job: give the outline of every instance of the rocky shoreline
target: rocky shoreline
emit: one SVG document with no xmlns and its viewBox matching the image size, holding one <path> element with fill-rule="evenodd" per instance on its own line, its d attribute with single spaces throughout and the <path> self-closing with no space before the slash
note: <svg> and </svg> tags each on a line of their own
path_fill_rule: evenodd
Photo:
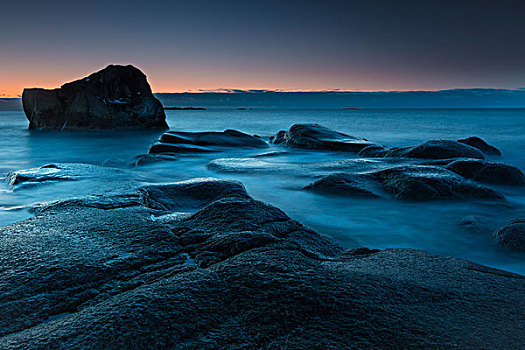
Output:
<svg viewBox="0 0 525 350">
<path fill-rule="evenodd" d="M 291 219 L 279 209 L 251 198 L 239 182 L 214 179 L 195 179 L 172 184 L 140 186 L 136 189 L 52 203 L 34 208 L 36 217 L 2 228 L 0 245 L 2 250 L 0 285 L 3 291 L 0 301 L 4 315 L 1 319 L 0 347 L 16 349 L 67 348 L 172 348 L 188 349 L 217 348 L 308 348 L 314 345 L 323 348 L 516 348 L 523 344 L 525 331 L 522 316 L 525 311 L 525 277 L 479 265 L 461 259 L 437 256 L 413 249 L 372 250 L 364 248 L 345 251 L 325 237 Z"/>
<path fill-rule="evenodd" d="M 240 182 L 210 178 L 199 178 L 181 182 L 143 185 L 130 181 L 106 188 L 99 194 L 34 205 L 32 218 L 1 228 L 0 304 L 2 308 L 0 348 L 16 349 L 67 348 L 176 348 L 185 349 L 312 348 L 519 348 L 525 340 L 525 277 L 456 258 L 439 256 L 415 249 L 345 249 L 286 215 L 282 210 L 252 198 Z M 268 152 L 265 139 L 235 131 L 196 133 L 168 131 L 131 165 L 140 166 L 153 162 L 176 161 L 179 156 L 203 153 L 201 148 L 219 154 L 228 148 L 262 150 L 251 158 L 214 159 L 207 165 L 217 172 L 287 172 L 286 166 L 275 167 L 263 159 L 287 156 L 287 148 L 319 149 L 329 152 L 359 153 L 359 158 L 314 164 L 304 170 L 331 172 L 302 189 L 326 195 L 387 198 L 415 201 L 446 200 L 481 200 L 507 205 L 505 198 L 491 185 L 522 186 L 524 175 L 518 168 L 487 160 L 482 150 L 458 141 L 434 141 L 402 149 L 390 148 L 333 131 L 318 125 L 302 124 L 271 138 L 283 147 L 281 151 Z M 127 179 L 126 170 L 89 165 L 56 163 L 8 174 L 6 180 L 13 190 L 56 181 L 77 181 L 87 177 L 104 177 L 112 171 Z M 523 250 L 524 224 L 518 219 L 495 233 L 495 239 L 508 249 Z"/>
<path fill-rule="evenodd" d="M 84 348 L 117 349 L 174 348 L 178 349 L 369 348 L 521 348 L 525 342 L 525 277 L 452 257 L 438 256 L 416 249 L 345 249 L 331 240 L 294 220 L 280 209 L 251 197 L 241 183 L 230 179 L 198 178 L 161 184 L 146 184 L 131 177 L 128 169 L 84 164 L 55 163 L 9 173 L 5 181 L 12 192 L 48 183 L 107 178 L 93 194 L 31 205 L 32 218 L 0 228 L 0 289 L 0 306 L 4 315 L 0 320 L 0 349 Z M 188 157 L 237 150 L 238 158 L 208 158 L 206 168 L 220 174 L 288 174 L 311 182 L 295 190 L 346 198 L 368 198 L 417 202 L 438 201 L 483 201 L 495 206 L 512 206 L 499 190 L 503 186 L 525 186 L 525 177 L 520 169 L 493 160 L 502 152 L 476 136 L 458 140 L 432 140 L 408 147 L 390 147 L 313 124 L 296 124 L 267 138 L 234 130 L 199 132 L 168 131 L 127 165 L 130 169 Z M 109 66 L 103 70 L 54 90 L 26 89 L 22 98 L 30 129 L 138 129 L 167 127 L 163 106 L 153 96 L 144 74 L 132 66 Z M 494 233 L 494 240 L 507 249 L 525 252 L 525 224 L 518 218 Z M 344 159 L 301 164 L 268 161 L 284 157 L 294 151 L 342 152 Z M 463 225 L 477 226 L 476 218 L 470 218 Z M 260 153 L 243 154 L 247 149 Z"/>
</svg>

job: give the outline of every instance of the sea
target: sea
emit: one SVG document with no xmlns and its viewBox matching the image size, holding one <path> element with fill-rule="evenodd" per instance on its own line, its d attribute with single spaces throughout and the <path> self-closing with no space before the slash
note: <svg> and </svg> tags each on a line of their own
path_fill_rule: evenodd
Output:
<svg viewBox="0 0 525 350">
<path fill-rule="evenodd" d="M 0 171 L 4 176 L 13 171 L 38 167 L 51 163 L 91 164 L 124 171 L 125 176 L 141 184 L 174 182 L 199 177 L 234 179 L 241 181 L 251 196 L 282 209 L 291 217 L 332 239 L 345 248 L 416 248 L 440 255 L 458 257 L 493 267 L 525 275 L 525 253 L 510 252 L 493 241 L 493 232 L 510 220 L 525 216 L 525 187 L 493 187 L 507 198 L 507 204 L 474 201 L 408 202 L 384 199 L 329 197 L 304 191 L 303 187 L 317 178 L 338 171 L 322 164 L 360 158 L 355 155 L 342 152 L 324 152 L 301 150 L 287 150 L 272 144 L 269 149 L 228 149 L 218 153 L 179 156 L 177 160 L 156 162 L 134 167 L 137 156 L 146 153 L 149 147 L 160 135 L 162 131 L 28 131 L 28 123 L 22 111 L 0 111 Z M 489 159 L 506 163 L 525 170 L 525 109 L 465 109 L 411 110 L 262 110 L 193 110 L 167 111 L 167 120 L 171 131 L 220 131 L 234 129 L 266 138 L 297 123 L 317 123 L 335 130 L 388 146 L 407 146 L 433 139 L 455 139 L 478 136 L 500 149 L 503 156 Z M 122 174 L 112 177 L 110 172 L 76 181 L 45 182 L 39 185 L 14 188 L 5 183 L 0 188 L 0 227 L 32 217 L 30 207 L 36 204 L 89 194 L 100 194 L 110 185 L 122 181 Z M 272 151 L 288 153 L 260 159 L 259 166 L 243 171 L 219 171 L 208 166 L 209 162 L 225 157 L 233 165 L 242 163 L 240 159 Z"/>
</svg>

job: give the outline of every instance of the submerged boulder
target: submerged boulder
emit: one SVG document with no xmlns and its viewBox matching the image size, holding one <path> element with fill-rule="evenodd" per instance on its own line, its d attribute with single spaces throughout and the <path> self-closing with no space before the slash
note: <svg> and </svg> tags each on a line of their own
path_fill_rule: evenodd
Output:
<svg viewBox="0 0 525 350">
<path fill-rule="evenodd" d="M 501 152 L 495 147 L 490 145 L 480 138 L 475 136 L 471 137 L 470 137 L 463 139 L 458 140 L 458 142 L 463 143 L 476 148 L 483 152 L 486 155 L 490 155 L 501 156 Z"/>
<path fill-rule="evenodd" d="M 48 164 L 43 166 L 36 168 L 13 171 L 7 174 L 5 178 L 6 181 L 11 188 L 22 184 L 27 185 L 33 185 L 47 182 L 62 181 L 71 181 L 76 179 L 77 174 L 65 171 L 55 164 Z"/>
<path fill-rule="evenodd" d="M 433 166 L 400 166 L 377 171 L 362 173 L 338 173 L 329 175 L 308 185 L 303 189 L 321 193 L 349 196 L 392 197 L 399 200 L 421 201 L 463 199 L 478 199 L 501 200 L 505 198 L 491 189 L 471 182 L 448 170 Z"/>
<path fill-rule="evenodd" d="M 505 164 L 481 160 L 467 159 L 461 159 L 452 162 L 447 165 L 446 168 L 466 178 L 481 182 L 499 185 L 525 185 L 525 176 L 518 168 Z"/>
<path fill-rule="evenodd" d="M 400 157 L 409 158 L 432 159 L 470 158 L 479 159 L 484 159 L 484 155 L 479 149 L 456 141 L 448 140 L 430 140 L 419 145 L 413 146 L 389 148 L 378 146 L 370 147 L 363 150 L 359 155 L 374 157 Z"/>
<path fill-rule="evenodd" d="M 122 176 L 122 177 L 130 178 L 125 170 L 89 164 L 79 163 L 56 163 L 44 165 L 40 167 L 13 171 L 6 175 L 5 180 L 9 186 L 13 189 L 45 184 L 68 181 L 74 181 L 97 177 L 105 178 Z"/>
<path fill-rule="evenodd" d="M 513 250 L 525 252 L 525 219 L 521 218 L 512 221 L 504 226 L 494 233 L 494 237 L 499 244 Z"/>
<path fill-rule="evenodd" d="M 150 349 L 285 348 L 498 348 L 503 338 L 508 348 L 520 348 L 525 341 L 525 327 L 523 323 L 525 279 L 521 276 L 454 258 L 437 256 L 413 249 L 389 249 L 381 251 L 361 248 L 344 252 L 341 247 L 289 217 L 281 210 L 246 196 L 237 182 L 199 181 L 147 187 L 155 203 L 179 200 L 197 205 L 188 216 L 178 216 L 149 202 L 113 200 L 103 197 L 95 198 L 57 203 L 35 217 L 0 229 L 1 240 L 0 279 L 2 316 L 0 320 L 0 349 L 94 348 Z M 173 216 L 172 220 L 160 220 L 167 215 Z"/>
<path fill-rule="evenodd" d="M 353 152 L 357 153 L 362 149 L 374 144 L 364 139 L 359 139 L 352 136 L 329 129 L 318 124 L 295 124 L 287 131 L 280 131 L 269 140 L 275 144 L 281 144 L 287 147 L 293 147 L 309 149 L 326 150 L 335 150 Z"/>
<path fill-rule="evenodd" d="M 163 107 L 159 100 L 154 97 L 145 75 L 138 69 L 132 66 L 111 65 L 87 77 L 73 82 L 67 83 L 56 89 L 48 90 L 37 88 L 23 90 L 22 99 L 24 111 L 29 122 L 29 129 L 116 129 L 167 128 Z"/>
</svg>

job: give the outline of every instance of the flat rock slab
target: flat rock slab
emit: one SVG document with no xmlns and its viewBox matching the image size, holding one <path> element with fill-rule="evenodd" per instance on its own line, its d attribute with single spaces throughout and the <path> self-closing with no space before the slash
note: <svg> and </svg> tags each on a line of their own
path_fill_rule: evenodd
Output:
<svg viewBox="0 0 525 350">
<path fill-rule="evenodd" d="M 269 147 L 267 143 L 260 138 L 246 134 L 236 130 L 228 129 L 223 132 L 183 132 L 169 131 L 160 136 L 160 141 L 165 143 L 182 144 L 189 144 L 201 146 L 237 147 L 242 147 L 265 148 Z"/>
<path fill-rule="evenodd" d="M 266 160 L 272 157 L 251 157 L 249 158 L 220 158 L 210 161 L 207 166 L 211 170 L 222 173 L 275 174 L 283 174 L 301 176 L 312 176 L 327 172 L 336 170 L 353 171 L 366 171 L 386 168 L 399 163 L 405 164 L 410 163 L 404 160 L 394 159 L 360 159 L 356 158 L 322 162 L 311 162 L 297 163 L 282 161 L 276 161 Z"/>
<path fill-rule="evenodd" d="M 190 154 L 209 153 L 218 152 L 218 150 L 213 149 L 209 147 L 200 146 L 196 145 L 184 144 L 176 144 L 157 142 L 150 146 L 147 154 Z"/>
<path fill-rule="evenodd" d="M 525 277 L 456 259 L 436 256 L 417 250 L 393 249 L 381 251 L 365 249 L 346 251 L 292 219 L 279 209 L 250 198 L 238 183 L 211 179 L 161 185 L 120 195 L 118 199 L 100 198 L 103 203 L 128 203 L 124 206 L 95 206 L 95 198 L 57 203 L 49 206 L 35 217 L 0 229 L 3 238 L 0 242 L 0 305 L 3 315 L 0 319 L 0 347 L 8 349 L 77 348 L 174 348 L 187 349 L 218 348 L 496 348 L 520 348 L 525 341 Z M 162 210 L 152 203 L 176 201 L 195 204 L 189 214 L 172 220 L 156 220 L 159 216 L 177 214 L 164 205 Z"/>
<path fill-rule="evenodd" d="M 158 141 L 151 146 L 148 152 L 150 154 L 166 154 L 189 153 L 204 153 L 217 152 L 221 151 L 225 148 L 265 148 L 269 147 L 267 143 L 261 139 L 235 130 L 228 129 L 223 132 L 176 132 L 172 131 L 162 134 Z"/>
</svg>

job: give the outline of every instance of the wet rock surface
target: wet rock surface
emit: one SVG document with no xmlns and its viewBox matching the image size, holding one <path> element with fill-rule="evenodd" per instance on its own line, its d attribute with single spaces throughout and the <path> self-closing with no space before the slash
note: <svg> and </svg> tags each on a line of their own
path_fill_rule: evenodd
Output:
<svg viewBox="0 0 525 350">
<path fill-rule="evenodd" d="M 494 233 L 494 237 L 499 244 L 508 248 L 512 250 L 518 251 L 525 252 L 525 219 L 521 218 L 512 221 L 504 226 Z"/>
<path fill-rule="evenodd" d="M 208 153 L 218 152 L 219 151 L 208 147 L 200 146 L 185 144 L 174 144 L 157 142 L 150 146 L 148 153 L 151 154 L 177 154 Z"/>
<path fill-rule="evenodd" d="M 484 155 L 479 149 L 456 141 L 448 140 L 431 140 L 415 146 L 387 148 L 380 146 L 374 146 L 373 148 L 365 149 L 363 151 L 360 155 L 364 156 L 379 157 L 400 157 L 409 158 L 432 159 L 472 158 L 477 159 L 484 159 Z"/>
<path fill-rule="evenodd" d="M 148 153 L 152 154 L 165 153 L 197 153 L 220 152 L 224 147 L 247 148 L 267 148 L 268 144 L 260 138 L 243 133 L 239 131 L 229 129 L 222 132 L 180 132 L 170 131 L 162 134 L 158 141 L 151 146 Z"/>
<path fill-rule="evenodd" d="M 0 347 L 18 349 L 63 348 L 305 348 L 316 346 L 327 348 L 402 348 L 499 347 L 503 338 L 507 347 L 518 349 L 525 340 L 525 326 L 521 320 L 525 310 L 525 279 L 521 276 L 489 268 L 460 259 L 435 256 L 421 251 L 405 249 L 372 250 L 360 249 L 346 251 L 310 229 L 291 219 L 281 210 L 250 198 L 240 183 L 213 179 L 198 179 L 171 184 L 147 186 L 111 197 L 92 197 L 49 204 L 33 218 L 2 228 L 0 275 L 2 317 L 0 321 Z M 181 208 L 191 211 L 185 216 L 174 216 Z M 172 220 L 159 220 L 169 214 Z"/>
<path fill-rule="evenodd" d="M 381 160 L 369 159 L 361 159 L 357 158 L 320 162 L 293 163 L 277 161 L 270 161 L 271 157 L 263 157 L 255 156 L 250 158 L 220 158 L 210 161 L 206 167 L 211 170 L 221 173 L 251 173 L 274 174 L 281 174 L 308 177 L 318 173 L 325 173 L 328 171 L 333 171 L 342 170 L 355 172 L 380 169 L 386 168 L 401 163 L 407 163 L 396 159 Z"/>
<path fill-rule="evenodd" d="M 326 176 L 306 186 L 304 189 L 320 193 L 356 196 L 384 197 L 387 193 L 395 199 L 416 201 L 477 199 L 498 200 L 504 200 L 503 196 L 491 189 L 471 182 L 452 172 L 437 166 L 414 166 L 406 166 L 394 167 L 373 172 L 361 173 L 337 173 Z"/>
<path fill-rule="evenodd" d="M 170 154 L 163 154 L 161 153 L 157 154 L 153 153 L 155 154 L 145 154 L 136 156 L 132 162 L 131 163 L 132 166 L 141 166 L 156 163 L 162 161 L 175 161 L 179 159 L 178 156 Z"/>
<path fill-rule="evenodd" d="M 481 160 L 463 159 L 454 161 L 448 164 L 446 168 L 466 178 L 472 179 L 476 181 L 490 184 L 503 185 L 525 185 L 525 176 L 518 168 L 501 163 L 491 162 Z"/>
<path fill-rule="evenodd" d="M 269 140 L 275 144 L 280 144 L 287 147 L 293 147 L 309 149 L 326 150 L 332 150 L 345 151 L 357 153 L 362 149 L 374 144 L 364 139 L 359 139 L 355 137 L 329 129 L 318 124 L 295 124 L 287 131 L 280 131 Z"/>
<path fill-rule="evenodd" d="M 6 175 L 5 180 L 10 187 L 14 189 L 18 188 L 50 183 L 65 181 L 75 181 L 95 177 L 103 177 L 109 174 L 116 174 L 125 173 L 125 171 L 120 169 L 99 166 L 95 165 L 79 163 L 58 163 L 54 164 L 49 164 L 36 168 L 13 171 Z"/>
<path fill-rule="evenodd" d="M 160 138 L 161 142 L 177 144 L 189 144 L 201 146 L 239 147 L 267 148 L 268 144 L 260 138 L 246 134 L 236 130 L 228 129 L 223 132 L 180 132 L 170 131 L 163 134 Z"/>
<path fill-rule="evenodd" d="M 29 129 L 56 129 L 60 130 L 73 129 L 132 129 L 155 128 L 167 128 L 164 111 L 161 103 L 153 95 L 145 75 L 138 69 L 132 66 L 126 66 L 110 65 L 102 70 L 82 79 L 65 84 L 60 88 L 51 90 L 39 89 L 24 89 L 22 100 L 24 111 L 29 122 Z"/>
<path fill-rule="evenodd" d="M 463 143 L 476 148 L 483 152 L 485 155 L 500 156 L 501 156 L 501 152 L 495 147 L 491 145 L 490 145 L 482 139 L 478 137 L 474 136 L 458 140 L 458 142 Z"/>
<path fill-rule="evenodd" d="M 222 180 L 211 178 L 197 178 L 191 180 L 163 185 L 149 185 L 138 188 L 142 195 L 144 203 L 150 208 L 169 211 L 200 208 L 212 202 L 221 198 L 238 197 L 249 197 L 243 185 L 239 182 Z"/>
</svg>

